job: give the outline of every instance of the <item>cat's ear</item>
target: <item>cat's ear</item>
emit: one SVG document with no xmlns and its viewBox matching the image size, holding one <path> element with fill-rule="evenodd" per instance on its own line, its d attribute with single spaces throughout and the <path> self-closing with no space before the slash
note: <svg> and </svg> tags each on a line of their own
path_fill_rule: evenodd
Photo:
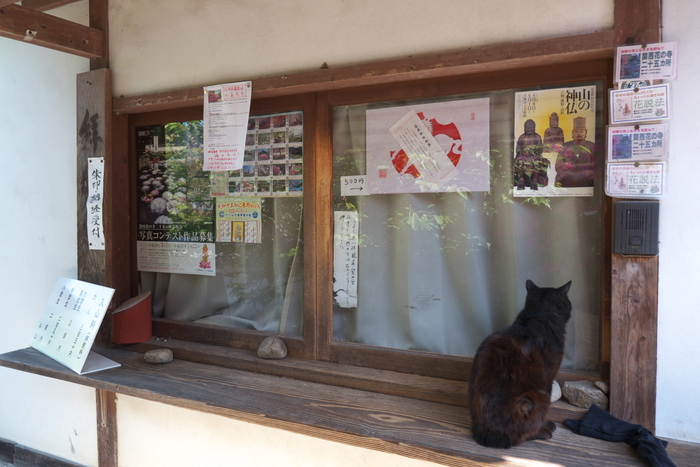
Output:
<svg viewBox="0 0 700 467">
<path fill-rule="evenodd" d="M 538 286 L 532 281 L 528 279 L 526 282 L 526 290 L 529 292 L 538 289 Z"/>
<path fill-rule="evenodd" d="M 569 281 L 558 289 L 558 291 L 566 295 L 567 294 L 568 294 L 572 281 Z"/>
</svg>

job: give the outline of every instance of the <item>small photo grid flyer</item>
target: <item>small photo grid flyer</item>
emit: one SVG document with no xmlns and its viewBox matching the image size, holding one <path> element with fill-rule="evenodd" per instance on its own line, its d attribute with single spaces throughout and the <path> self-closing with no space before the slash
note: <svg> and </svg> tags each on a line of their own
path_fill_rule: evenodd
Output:
<svg viewBox="0 0 700 467">
<path fill-rule="evenodd" d="M 303 196 L 303 175 L 304 169 L 303 152 L 303 111 L 291 112 L 252 117 L 248 121 L 242 170 L 228 171 L 222 180 L 212 181 L 212 185 L 217 187 L 212 193 L 212 197 L 252 196 L 257 197 L 288 197 Z M 212 177 L 222 177 L 212 173 Z"/>
<path fill-rule="evenodd" d="M 60 277 L 56 282 L 46 303 L 41 317 L 30 342 L 30 346 L 79 374 L 82 375 L 120 366 L 121 365 L 90 350 L 114 293 L 113 289 L 73 279 Z"/>
</svg>

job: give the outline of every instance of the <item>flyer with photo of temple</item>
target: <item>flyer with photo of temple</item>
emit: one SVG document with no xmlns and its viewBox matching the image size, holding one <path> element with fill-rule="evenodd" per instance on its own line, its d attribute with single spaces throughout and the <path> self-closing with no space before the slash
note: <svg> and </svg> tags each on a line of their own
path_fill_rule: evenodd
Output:
<svg viewBox="0 0 700 467">
<path fill-rule="evenodd" d="M 595 137 L 596 121 L 596 86 L 572 87 L 515 92 L 513 187 L 514 197 L 568 196 L 592 196 L 596 169 L 602 162 Z"/>
<path fill-rule="evenodd" d="M 618 46 L 616 53 L 616 67 L 615 82 L 627 81 L 675 79 L 677 72 L 677 43 L 673 42 L 648 44 Z"/>
<path fill-rule="evenodd" d="M 668 159 L 669 137 L 669 129 L 667 124 L 651 124 L 647 125 L 619 126 L 608 126 L 608 162 L 621 162 L 655 160 L 663 160 Z"/>
</svg>

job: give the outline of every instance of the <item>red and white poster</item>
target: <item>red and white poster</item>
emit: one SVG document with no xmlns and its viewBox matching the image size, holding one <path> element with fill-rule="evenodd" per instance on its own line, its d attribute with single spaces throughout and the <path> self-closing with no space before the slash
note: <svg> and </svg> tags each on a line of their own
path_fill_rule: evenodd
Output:
<svg viewBox="0 0 700 467">
<path fill-rule="evenodd" d="M 489 191 L 489 98 L 474 99 L 394 107 L 368 110 L 366 116 L 367 156 L 367 185 L 369 194 L 396 193 L 442 192 Z"/>
</svg>

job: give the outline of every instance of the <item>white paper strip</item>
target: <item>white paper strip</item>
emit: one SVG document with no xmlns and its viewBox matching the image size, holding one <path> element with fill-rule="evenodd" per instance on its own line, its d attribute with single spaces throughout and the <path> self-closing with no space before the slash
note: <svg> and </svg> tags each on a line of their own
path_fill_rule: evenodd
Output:
<svg viewBox="0 0 700 467">
<path fill-rule="evenodd" d="M 333 288 L 336 301 L 340 307 L 347 308 L 357 307 L 358 261 L 358 242 L 359 226 L 358 213 L 354 211 L 335 211 L 334 216 L 335 223 L 334 232 L 334 281 Z"/>
<path fill-rule="evenodd" d="M 103 192 L 104 170 L 104 158 L 88 158 L 88 195 L 86 204 L 87 212 L 87 233 L 89 249 L 94 250 L 105 250 L 105 243 L 103 225 Z"/>
</svg>

